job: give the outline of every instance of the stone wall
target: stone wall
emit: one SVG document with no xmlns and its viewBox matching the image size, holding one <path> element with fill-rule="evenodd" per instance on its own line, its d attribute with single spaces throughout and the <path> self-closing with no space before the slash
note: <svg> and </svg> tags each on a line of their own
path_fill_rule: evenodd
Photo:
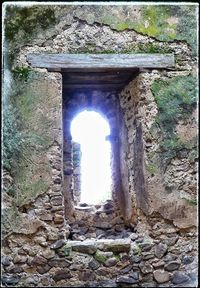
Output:
<svg viewBox="0 0 200 288">
<path fill-rule="evenodd" d="M 125 238 L 114 236 L 110 239 L 96 239 L 92 238 L 80 241 L 62 240 L 57 241 L 47 247 L 42 236 L 34 237 L 35 244 L 33 246 L 33 239 L 28 243 L 27 238 L 20 236 L 10 239 L 9 245 L 6 250 L 10 249 L 14 252 L 2 256 L 3 271 L 5 272 L 2 278 L 3 285 L 7 285 L 37 287 L 55 286 L 60 287 L 128 287 L 170 287 L 195 287 L 197 279 L 197 248 L 195 244 L 191 244 L 196 236 L 194 232 L 184 233 L 184 235 L 178 235 L 174 229 L 160 223 L 160 228 L 157 224 L 153 227 L 152 234 L 160 232 L 164 227 L 165 231 L 165 235 L 155 236 L 144 235 L 134 231 L 134 227 L 125 230 L 125 227 L 121 227 L 124 234 Z M 84 234 L 84 226 L 82 226 L 82 234 Z M 119 232 L 119 223 L 116 227 Z M 104 227 L 104 232 L 108 229 Z"/>
<path fill-rule="evenodd" d="M 197 117 L 195 107 L 193 108 L 193 113 L 184 115 L 184 118 L 178 117 L 175 123 L 175 135 L 184 135 L 181 139 L 181 146 L 174 147 L 176 143 L 172 146 L 167 147 L 170 158 L 166 155 L 168 162 L 163 161 L 164 150 L 161 150 L 163 138 L 165 140 L 165 131 L 163 127 L 156 124 L 157 117 L 159 113 L 159 109 L 156 104 L 156 100 L 152 92 L 151 87 L 156 79 L 164 79 L 169 88 L 171 83 L 167 83 L 167 79 L 177 79 L 177 85 L 176 94 L 181 93 L 178 87 L 179 81 L 178 75 L 182 75 L 182 72 L 161 72 L 156 70 L 151 72 L 143 72 L 125 88 L 120 97 L 120 101 L 125 120 L 128 138 L 128 143 L 124 144 L 129 147 L 126 154 L 127 164 L 130 169 L 127 168 L 129 172 L 129 192 L 133 199 L 136 198 L 136 207 L 142 208 L 143 212 L 150 214 L 156 212 L 160 213 L 163 217 L 172 221 L 177 226 L 181 228 L 187 228 L 196 225 L 197 217 L 197 211 L 195 203 L 192 205 L 193 194 L 197 187 L 196 176 L 194 176 L 196 172 L 197 158 L 189 156 L 196 148 L 196 139 L 197 135 L 192 128 L 196 125 Z M 138 163 L 145 163 L 140 177 L 137 164 L 138 151 L 137 126 L 142 130 L 143 136 L 140 140 L 139 147 L 144 147 L 144 154 Z M 184 129 L 185 126 L 190 127 L 187 133 Z M 170 110 L 170 101 L 169 106 L 164 108 Z M 187 76 L 182 76 L 186 82 Z M 185 85 L 185 91 L 190 88 Z M 174 137 L 171 133 L 170 140 Z M 137 184 L 138 179 L 140 179 L 139 183 Z M 186 69 L 185 73 L 189 73 Z M 183 179 L 180 175 L 184 175 Z M 180 134 L 182 130 L 185 131 Z"/>
<path fill-rule="evenodd" d="M 136 5 L 63 5 L 38 6 L 28 8 L 8 7 L 5 25 L 5 59 L 9 60 L 10 70 L 15 81 L 11 86 L 14 92 L 11 98 L 21 117 L 21 132 L 32 139 L 24 150 L 26 159 L 19 157 L 15 159 L 11 171 L 4 170 L 4 187 L 2 216 L 2 286 L 35 287 L 45 286 L 76 287 L 174 287 L 187 286 L 194 287 L 197 283 L 197 197 L 197 156 L 196 74 L 197 67 L 196 40 L 196 6 L 188 5 Z M 30 67 L 26 57 L 28 53 L 174 53 L 176 66 L 172 69 L 152 70 L 143 70 L 118 94 L 93 91 L 90 97 L 92 104 L 90 108 L 95 108 L 107 118 L 111 128 L 113 199 L 95 207 L 75 207 L 77 203 L 73 198 L 73 185 L 76 172 L 73 165 L 73 152 L 69 127 L 74 115 L 88 106 L 88 96 L 86 92 L 68 97 L 67 91 L 62 91 L 62 74 Z"/>
</svg>

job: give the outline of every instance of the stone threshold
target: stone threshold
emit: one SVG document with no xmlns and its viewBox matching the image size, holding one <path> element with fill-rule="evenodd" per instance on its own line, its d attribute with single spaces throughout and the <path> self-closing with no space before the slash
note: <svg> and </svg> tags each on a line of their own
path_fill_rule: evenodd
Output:
<svg viewBox="0 0 200 288">
<path fill-rule="evenodd" d="M 86 239 L 87 240 L 79 241 L 63 240 L 59 240 L 54 244 L 50 248 L 54 250 L 60 249 L 63 247 L 70 249 L 74 251 L 84 253 L 93 254 L 98 250 L 110 251 L 114 253 L 129 252 L 131 248 L 131 243 L 132 243 L 131 239 L 114 239 L 116 240 L 110 239 L 93 239 L 95 240 L 89 239 L 90 240 Z"/>
</svg>

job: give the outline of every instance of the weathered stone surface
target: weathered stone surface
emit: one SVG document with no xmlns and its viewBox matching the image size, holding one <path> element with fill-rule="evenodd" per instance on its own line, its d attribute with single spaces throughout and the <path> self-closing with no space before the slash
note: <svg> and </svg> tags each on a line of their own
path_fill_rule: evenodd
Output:
<svg viewBox="0 0 200 288">
<path fill-rule="evenodd" d="M 48 261 L 48 265 L 52 267 L 57 267 L 66 268 L 70 266 L 71 265 L 71 261 L 70 261 L 66 259 L 62 259 L 56 258 L 58 259 L 53 258 L 55 259 L 52 259 Z"/>
<path fill-rule="evenodd" d="M 1 262 L 3 266 L 9 266 L 11 263 L 11 257 L 9 256 L 2 256 Z"/>
<path fill-rule="evenodd" d="M 48 247 L 47 250 L 46 248 L 44 252 L 41 253 L 43 254 L 41 254 L 44 258 L 49 259 L 53 258 L 55 255 L 55 251 L 54 250 L 50 250 Z"/>
<path fill-rule="evenodd" d="M 97 261 L 101 263 L 105 263 L 105 262 L 108 258 L 113 256 L 113 252 L 106 252 L 98 250 L 97 251 L 94 256 Z"/>
<path fill-rule="evenodd" d="M 13 263 L 17 264 L 18 263 L 25 263 L 27 259 L 27 256 L 17 255 L 16 255 L 13 260 Z"/>
<path fill-rule="evenodd" d="M 60 240 L 59 240 L 50 247 L 50 249 L 51 249 L 55 250 L 60 248 L 64 246 L 66 243 L 66 241 L 62 239 Z"/>
<path fill-rule="evenodd" d="M 140 257 L 142 256 L 134 255 L 130 257 L 130 261 L 132 264 L 136 263 L 140 263 L 142 258 Z"/>
<path fill-rule="evenodd" d="M 171 271 L 178 270 L 180 266 L 180 262 L 178 261 L 172 261 L 170 262 L 164 266 L 164 269 L 168 271 Z"/>
<path fill-rule="evenodd" d="M 47 264 L 46 264 L 38 267 L 37 268 L 37 272 L 40 274 L 44 274 L 48 272 L 51 268 L 52 267 Z"/>
<path fill-rule="evenodd" d="M 58 206 L 62 205 L 63 199 L 61 196 L 54 196 L 56 197 L 51 197 L 50 202 L 53 206 Z"/>
<path fill-rule="evenodd" d="M 160 260 L 160 261 L 153 263 L 152 262 L 152 266 L 156 269 L 163 267 L 164 267 L 165 263 L 164 261 Z"/>
<path fill-rule="evenodd" d="M 47 263 L 47 259 L 46 259 L 40 255 L 36 255 L 33 259 L 31 263 L 31 265 L 43 265 Z"/>
<path fill-rule="evenodd" d="M 6 272 L 11 273 L 15 273 L 13 274 L 18 273 L 19 273 L 23 272 L 23 268 L 22 267 L 17 265 L 11 264 L 10 266 L 6 266 L 5 269 Z"/>
<path fill-rule="evenodd" d="M 146 264 L 140 263 L 139 266 L 142 273 L 145 274 L 151 273 L 153 270 L 153 269 L 152 265 L 151 265 L 147 263 Z"/>
<path fill-rule="evenodd" d="M 142 254 L 143 260 L 147 260 L 151 259 L 155 257 L 155 255 L 150 252 L 142 252 Z"/>
<path fill-rule="evenodd" d="M 119 276 L 118 278 L 117 276 L 116 283 L 125 284 L 134 284 L 138 283 L 138 280 L 128 276 Z"/>
<path fill-rule="evenodd" d="M 79 274 L 79 280 L 84 281 L 94 281 L 96 278 L 95 273 L 90 271 L 91 270 L 84 270 L 86 271 L 81 271 Z"/>
<path fill-rule="evenodd" d="M 104 244 L 104 248 L 102 248 L 106 251 L 112 251 L 113 253 L 128 252 L 129 252 L 130 248 L 130 240 L 126 240 L 116 239 L 116 240 L 108 242 L 109 243 L 105 242 Z"/>
<path fill-rule="evenodd" d="M 112 225 L 110 223 L 106 222 L 97 222 L 99 223 L 95 223 L 94 226 L 97 228 L 104 229 L 102 230 L 107 229 L 113 228 L 112 227 Z"/>
<path fill-rule="evenodd" d="M 15 285 L 19 282 L 20 278 L 17 276 L 9 275 L 3 275 L 2 278 L 2 284 L 10 286 L 9 285 L 13 286 L 11 285 Z"/>
<path fill-rule="evenodd" d="M 186 273 L 179 271 L 175 271 L 177 272 L 174 272 L 173 276 L 171 281 L 172 281 L 173 284 L 179 284 L 184 283 L 190 280 L 189 276 L 187 275 L 186 274 Z"/>
<path fill-rule="evenodd" d="M 64 222 L 64 219 L 62 215 L 56 214 L 55 214 L 53 218 L 54 223 L 56 224 L 60 224 Z"/>
<path fill-rule="evenodd" d="M 183 255 L 181 258 L 182 263 L 185 265 L 192 263 L 194 261 L 194 257 L 193 256 Z"/>
<path fill-rule="evenodd" d="M 169 281 L 170 277 L 169 273 L 163 270 L 157 270 L 153 271 L 153 273 L 155 280 L 159 283 L 164 283 Z"/>
<path fill-rule="evenodd" d="M 87 241 L 87 240 L 81 243 L 78 243 L 72 244 L 72 250 L 83 253 L 92 254 L 93 254 L 97 251 L 97 247 L 96 247 L 95 243 L 91 243 L 91 241 Z"/>
<path fill-rule="evenodd" d="M 58 281 L 62 280 L 63 279 L 68 279 L 72 277 L 71 273 L 70 273 L 69 269 L 65 268 L 57 270 L 53 276 L 53 280 L 57 282 Z"/>
<path fill-rule="evenodd" d="M 102 281 L 98 281 L 97 286 L 93 285 L 93 287 L 117 287 L 117 285 L 115 281 L 109 280 L 100 280 Z"/>
<path fill-rule="evenodd" d="M 89 268 L 92 268 L 90 269 L 95 270 L 99 268 L 100 266 L 99 262 L 94 259 L 93 259 L 89 262 L 88 266 L 89 264 Z"/>
<path fill-rule="evenodd" d="M 155 256 L 160 259 L 161 258 L 164 256 L 167 251 L 168 248 L 166 244 L 159 243 L 159 244 L 155 246 Z"/>
<path fill-rule="evenodd" d="M 108 259 L 104 262 L 105 267 L 106 266 L 107 267 L 111 267 L 116 265 L 118 261 L 115 257 L 113 257 Z"/>
</svg>

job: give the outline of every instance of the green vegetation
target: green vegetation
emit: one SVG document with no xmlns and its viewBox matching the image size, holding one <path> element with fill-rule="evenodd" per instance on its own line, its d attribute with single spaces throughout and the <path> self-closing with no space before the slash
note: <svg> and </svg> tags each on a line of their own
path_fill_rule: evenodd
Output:
<svg viewBox="0 0 200 288">
<path fill-rule="evenodd" d="M 55 121 L 53 117 L 49 117 L 49 111 L 53 112 L 58 106 L 57 99 L 52 88 L 50 83 L 40 74 L 23 67 L 16 67 L 13 71 L 12 93 L 5 91 L 8 94 L 4 96 L 3 107 L 3 167 L 10 172 L 14 180 L 14 185 L 10 187 L 5 192 L 14 197 L 15 204 L 20 206 L 33 200 L 40 194 L 45 193 L 49 186 L 50 180 L 50 165 L 46 153 L 47 149 L 52 145 L 55 137 L 51 127 L 55 127 Z"/>
<path fill-rule="evenodd" d="M 26 42 L 30 40 L 38 29 L 45 29 L 56 23 L 56 20 L 54 11 L 51 7 L 45 6 L 39 6 L 23 7 L 15 5 L 8 5 L 6 6 L 5 29 L 5 36 L 8 41 L 16 41 L 20 33 L 20 39 Z"/>
<path fill-rule="evenodd" d="M 33 71 L 28 67 L 29 68 L 25 67 L 16 67 L 16 68 L 12 70 L 13 76 L 13 77 L 15 80 L 26 81 L 29 79 L 31 71 Z"/>
<path fill-rule="evenodd" d="M 191 76 L 183 77 L 185 76 L 178 76 L 173 78 L 164 80 L 155 80 L 151 88 L 153 94 L 158 107 L 158 112 L 156 120 L 157 125 L 159 125 L 162 133 L 163 139 L 160 145 L 160 149 L 162 162 L 167 163 L 175 156 L 181 156 L 181 151 L 187 151 L 193 148 L 193 143 L 185 143 L 181 140 L 179 138 L 176 133 L 175 128 L 179 120 L 185 120 L 189 117 L 196 106 L 197 86 L 197 82 L 195 77 Z"/>
<path fill-rule="evenodd" d="M 198 205 L 198 203 L 197 199 L 190 199 L 183 197 L 182 199 L 186 200 L 186 202 L 190 205 L 194 206 Z"/>
<path fill-rule="evenodd" d="M 152 163 L 148 164 L 146 167 L 148 172 L 153 175 L 154 174 L 156 173 L 157 169 L 156 165 Z"/>
<path fill-rule="evenodd" d="M 98 262 L 103 263 L 110 257 L 104 255 L 101 253 L 99 253 L 101 252 L 97 250 L 97 251 L 94 256 L 94 257 Z"/>
</svg>

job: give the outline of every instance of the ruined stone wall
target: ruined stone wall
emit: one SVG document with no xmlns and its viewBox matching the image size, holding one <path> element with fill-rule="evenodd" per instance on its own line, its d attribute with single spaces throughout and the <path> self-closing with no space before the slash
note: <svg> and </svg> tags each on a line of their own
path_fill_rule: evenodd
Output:
<svg viewBox="0 0 200 288">
<path fill-rule="evenodd" d="M 138 153 L 137 148 L 137 126 L 141 125 L 143 136 L 140 142 L 140 147 L 144 146 L 143 156 L 144 160 L 144 164 L 142 173 L 144 177 L 144 190 L 138 194 L 137 187 L 138 175 L 132 177 L 129 175 L 130 194 L 136 197 L 136 207 L 141 208 L 145 213 L 151 214 L 156 212 L 160 213 L 163 217 L 172 221 L 177 226 L 181 228 L 191 227 L 196 224 L 197 217 L 195 212 L 197 212 L 195 203 L 192 204 L 192 200 L 196 198 L 196 190 L 197 186 L 196 171 L 197 159 L 195 155 L 197 134 L 193 127 L 196 126 L 197 117 L 195 105 L 189 104 L 192 112 L 182 111 L 179 116 L 177 110 L 174 133 L 168 134 L 160 121 L 162 114 L 156 102 L 156 95 L 153 95 L 152 87 L 156 80 L 163 81 L 170 91 L 175 99 L 176 95 L 181 95 L 183 87 L 179 83 L 185 79 L 184 93 L 188 93 L 190 89 L 195 91 L 195 85 L 186 87 L 186 80 L 190 72 L 160 72 L 156 70 L 152 72 L 143 72 L 125 88 L 121 95 L 121 105 L 126 118 L 127 135 L 129 135 L 129 151 L 126 156 L 128 160 L 127 165 L 133 164 L 130 171 L 137 174 L 137 165 L 135 157 Z M 166 103 L 165 109 L 169 109 L 169 114 L 171 108 L 169 100 L 168 107 Z M 170 125 L 169 119 L 166 118 L 164 123 Z M 167 145 L 168 141 L 174 141 L 172 145 Z M 173 86 L 176 82 L 176 91 Z M 189 132 L 184 131 L 186 126 Z M 136 108 L 131 110 L 130 106 Z M 162 86 L 158 89 L 165 89 Z M 164 92 L 167 96 L 168 91 Z M 162 147 L 165 143 L 166 147 Z M 180 175 L 184 175 L 183 179 Z M 139 183 L 142 185 L 140 179 Z"/>
<path fill-rule="evenodd" d="M 193 287 L 197 284 L 197 249 L 196 212 L 197 202 L 196 195 L 197 151 L 195 138 L 196 132 L 196 65 L 197 61 L 196 46 L 196 6 L 183 5 L 122 5 L 85 5 L 39 6 L 20 9 L 10 6 L 5 23 L 5 59 L 9 58 L 10 70 L 16 81 L 11 86 L 19 89 L 12 97 L 14 105 L 19 111 L 24 125 L 20 131 L 41 140 L 33 145 L 33 138 L 25 155 L 27 159 L 20 157 L 14 160 L 14 168 L 4 173 L 5 194 L 3 194 L 2 225 L 2 285 L 38 287 L 44 286 L 117 287 L 125 286 L 146 287 L 178 287 L 187 285 Z M 28 53 L 174 53 L 176 64 L 174 70 L 143 70 L 119 95 L 115 96 L 119 100 L 116 117 L 120 118 L 119 140 L 120 146 L 112 151 L 121 159 L 115 166 L 120 168 L 120 172 L 113 171 L 116 192 L 122 183 L 125 199 L 119 199 L 130 221 L 125 223 L 120 211 L 116 209 L 116 202 L 108 201 L 104 206 L 89 211 L 75 210 L 72 219 L 64 217 L 63 187 L 62 106 L 62 79 L 61 74 L 30 67 L 26 57 Z M 31 78 L 32 73 L 37 75 L 36 79 Z M 65 207 L 73 203 L 68 200 Z M 70 196 L 71 179 L 68 191 Z"/>
</svg>

